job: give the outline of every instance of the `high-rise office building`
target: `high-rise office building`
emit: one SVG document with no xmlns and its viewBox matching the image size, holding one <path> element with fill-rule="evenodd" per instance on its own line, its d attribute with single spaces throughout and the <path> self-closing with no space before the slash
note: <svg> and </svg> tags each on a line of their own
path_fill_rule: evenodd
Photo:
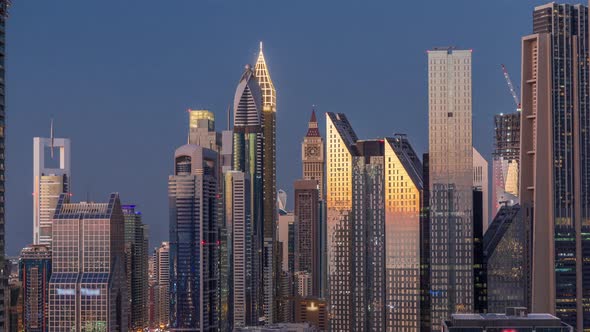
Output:
<svg viewBox="0 0 590 332">
<path fill-rule="evenodd" d="M 22 310 L 24 327 L 25 331 L 36 332 L 43 332 L 48 331 L 48 292 L 51 273 L 51 248 L 45 245 L 32 245 L 22 249 L 19 261 L 19 278 L 22 283 Z"/>
<path fill-rule="evenodd" d="M 118 194 L 112 193 L 107 203 L 69 203 L 69 195 L 61 194 L 53 220 L 52 235 L 52 272 L 49 284 L 49 331 L 121 331 L 127 329 L 127 290 L 125 278 L 124 229 L 123 215 Z"/>
<path fill-rule="evenodd" d="M 508 204 L 512 205 L 518 203 L 519 189 L 520 153 L 520 112 L 513 113 L 494 115 L 494 134 L 494 149 L 492 154 L 493 160 L 492 170 L 493 174 L 493 192 L 492 201 L 494 205 L 492 213 L 494 217 L 502 205 Z"/>
<path fill-rule="evenodd" d="M 129 325 L 131 330 L 145 329 L 148 325 L 148 244 L 149 246 L 148 227 L 142 221 L 141 212 L 136 210 L 134 205 L 123 205 L 122 209 L 124 217 L 125 245 L 127 286 L 128 290 L 130 310 L 129 312 L 130 316 Z"/>
<path fill-rule="evenodd" d="M 235 171 L 243 172 L 248 178 L 248 187 L 247 200 L 250 205 L 249 209 L 250 215 L 250 235 L 251 243 L 249 243 L 250 254 L 248 258 L 247 266 L 251 268 L 249 276 L 253 281 L 253 288 L 248 289 L 251 302 L 249 317 L 253 317 L 253 321 L 257 323 L 264 315 L 263 309 L 264 289 L 263 275 L 262 271 L 263 263 L 264 226 L 263 221 L 263 152 L 261 148 L 263 144 L 262 135 L 262 94 L 260 85 L 250 65 L 246 65 L 245 70 L 236 89 L 234 101 L 234 113 L 233 166 Z M 238 323 L 238 316 L 233 319 Z"/>
<path fill-rule="evenodd" d="M 352 247 L 352 175 L 353 157 L 357 155 L 356 143 L 358 139 L 345 115 L 341 113 L 326 113 L 326 197 L 327 219 L 328 293 L 330 305 L 330 329 L 337 331 L 350 331 L 352 327 L 352 296 L 351 292 L 352 286 L 351 279 L 352 263 L 351 259 Z"/>
<path fill-rule="evenodd" d="M 527 236 L 532 239 L 531 269 L 531 311 L 555 314 L 565 322 L 580 331 L 590 328 L 590 273 L 585 272 L 590 268 L 590 240 L 585 234 L 590 233 L 590 188 L 587 184 L 590 178 L 590 125 L 587 119 L 590 113 L 588 49 L 588 7 L 581 5 L 549 3 L 535 8 L 533 14 L 533 34 L 522 38 L 522 100 L 520 161 L 521 165 L 520 201 L 526 221 L 526 229 L 533 232 Z"/>
<path fill-rule="evenodd" d="M 6 304 L 8 289 L 8 283 L 5 259 L 5 184 L 5 120 L 5 27 L 9 0 L 0 0 L 0 65 L 2 66 L 0 70 L 0 159 L 0 329 L 4 329 L 6 320 Z"/>
<path fill-rule="evenodd" d="M 320 330 L 318 331 L 328 331 L 328 304 L 325 300 L 321 299 L 313 298 L 307 298 L 305 299 L 296 299 L 294 306 L 294 322 L 299 323 L 308 322 Z"/>
<path fill-rule="evenodd" d="M 163 330 L 169 325 L 170 309 L 170 247 L 169 242 L 164 242 L 154 250 L 154 277 L 155 281 L 154 296 L 154 317 L 154 326 Z"/>
<path fill-rule="evenodd" d="M 473 308 L 473 239 L 472 206 L 473 167 L 472 134 L 471 65 L 471 51 L 445 48 L 428 51 L 429 113 L 429 164 L 430 232 L 431 312 L 433 329 L 440 328 L 442 321 L 457 312 L 471 312 Z"/>
<path fill-rule="evenodd" d="M 506 308 L 506 313 L 474 314 L 454 314 L 443 322 L 443 326 L 440 332 L 452 332 L 471 331 L 475 332 L 494 331 L 498 330 L 505 331 L 541 331 L 570 332 L 574 330 L 573 328 L 556 317 L 547 313 L 531 314 L 527 314 L 527 308 L 518 307 L 516 308 Z"/>
<path fill-rule="evenodd" d="M 52 220 L 59 197 L 63 193 L 69 193 L 70 187 L 70 140 L 63 138 L 53 138 L 53 127 L 52 126 L 50 138 L 34 137 L 33 172 L 33 180 L 34 184 L 33 193 L 33 216 L 34 220 L 33 235 L 33 240 L 34 244 L 42 244 L 51 245 L 51 232 Z M 52 160 L 58 156 L 60 160 Z M 54 151 L 56 147 L 59 151 Z"/>
<path fill-rule="evenodd" d="M 484 233 L 483 229 L 484 225 L 483 222 L 484 218 L 483 211 L 484 208 L 483 193 L 480 187 L 473 187 L 472 198 L 473 207 L 472 218 L 473 222 L 472 231 L 473 237 L 472 241 L 473 245 L 473 288 L 473 312 L 482 313 L 487 313 L 487 289 L 485 261 L 483 251 L 483 239 Z"/>
<path fill-rule="evenodd" d="M 308 126 L 308 129 L 303 141 L 302 146 L 303 179 L 308 180 L 316 180 L 319 189 L 320 199 L 324 200 L 324 183 L 325 179 L 324 162 L 325 161 L 323 140 L 320 134 L 316 117 L 315 110 L 313 110 L 311 116 Z"/>
<path fill-rule="evenodd" d="M 318 185 L 316 180 L 295 180 L 294 185 L 295 247 L 295 259 L 294 266 L 295 272 L 305 271 L 311 276 L 311 290 L 309 295 L 319 297 L 320 295 L 320 280 L 321 276 L 320 265 L 320 244 L 319 195 Z"/>
<path fill-rule="evenodd" d="M 263 176 L 262 180 L 263 220 L 263 234 L 264 238 L 263 253 L 263 280 L 264 284 L 263 295 L 263 304 L 265 323 L 270 324 L 276 322 L 276 300 L 275 293 L 280 292 L 280 284 L 277 280 L 280 273 L 276 263 L 277 259 L 276 252 L 276 223 L 277 219 L 276 200 L 276 99 L 276 92 L 263 54 L 261 41 L 259 55 L 255 67 L 255 75 L 258 80 L 262 94 L 262 144 Z"/>
<path fill-rule="evenodd" d="M 489 184 L 488 167 L 488 163 L 484 157 L 473 147 L 473 187 L 478 190 L 482 192 L 482 219 L 483 231 L 485 232 L 488 226 L 489 214 Z"/>
<path fill-rule="evenodd" d="M 218 157 L 215 151 L 196 145 L 188 144 L 176 149 L 174 157 L 174 175 L 169 177 L 170 233 L 170 331 L 196 330 L 201 331 L 216 331 L 219 323 L 218 297 L 219 277 L 219 253 L 217 212 L 218 212 L 217 196 L 218 192 Z"/>
<path fill-rule="evenodd" d="M 253 278 L 252 256 L 256 255 L 253 251 L 252 225 L 250 197 L 250 176 L 243 172 L 235 171 L 225 172 L 226 204 L 226 220 L 228 228 L 232 230 L 232 245 L 230 249 L 231 258 L 230 273 L 231 290 L 229 301 L 228 315 L 231 328 L 243 327 L 258 323 L 257 299 L 254 298 L 257 279 Z"/>
<path fill-rule="evenodd" d="M 483 250 L 486 268 L 487 284 L 487 312 L 492 313 L 502 313 L 506 307 L 528 307 L 528 291 L 527 284 L 528 270 L 526 256 L 526 233 L 523 216 L 519 205 L 507 206 L 501 207 L 484 236 Z"/>
</svg>

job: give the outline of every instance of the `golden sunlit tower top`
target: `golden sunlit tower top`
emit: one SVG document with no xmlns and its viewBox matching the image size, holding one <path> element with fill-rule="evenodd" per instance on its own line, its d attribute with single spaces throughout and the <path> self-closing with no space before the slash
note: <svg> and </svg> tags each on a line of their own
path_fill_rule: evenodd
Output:
<svg viewBox="0 0 590 332">
<path fill-rule="evenodd" d="M 272 81 L 270 75 L 263 53 L 263 45 L 260 41 L 260 50 L 258 58 L 255 67 L 255 77 L 259 80 L 259 84 L 261 88 L 263 97 L 263 106 L 271 106 L 273 111 L 276 111 L 276 91 Z"/>
</svg>

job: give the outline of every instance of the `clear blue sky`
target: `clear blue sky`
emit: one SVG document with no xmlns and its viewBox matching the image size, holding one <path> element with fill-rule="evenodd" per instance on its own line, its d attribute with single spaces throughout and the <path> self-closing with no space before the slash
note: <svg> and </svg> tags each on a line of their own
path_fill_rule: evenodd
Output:
<svg viewBox="0 0 590 332">
<path fill-rule="evenodd" d="M 151 230 L 152 247 L 168 237 L 167 177 L 172 170 L 173 150 L 186 141 L 187 108 L 206 108 L 216 112 L 218 129 L 225 129 L 225 111 L 232 98 L 244 64 L 254 62 L 260 40 L 264 41 L 266 58 L 278 93 L 277 138 L 278 188 L 284 188 L 291 195 L 292 181 L 300 177 L 300 146 L 313 103 L 320 114 L 321 128 L 325 132 L 323 112 L 346 112 L 360 138 L 373 138 L 399 132 L 407 133 L 419 154 L 427 150 L 427 83 L 426 50 L 433 47 L 450 45 L 473 50 L 473 118 L 475 146 L 489 159 L 492 146 L 493 114 L 513 111 L 514 105 L 501 72 L 500 63 L 506 64 L 516 85 L 520 85 L 520 37 L 531 32 L 531 14 L 533 6 L 545 2 L 504 0 L 486 1 L 462 0 L 434 1 L 278 1 L 274 0 L 226 1 L 221 0 L 35 1 L 13 0 L 7 31 L 7 227 L 7 254 L 14 255 L 32 240 L 32 137 L 48 135 L 50 118 L 55 118 L 57 136 L 72 139 L 72 177 L 74 200 L 106 201 L 109 192 L 118 191 L 124 203 L 137 204 Z"/>
</svg>

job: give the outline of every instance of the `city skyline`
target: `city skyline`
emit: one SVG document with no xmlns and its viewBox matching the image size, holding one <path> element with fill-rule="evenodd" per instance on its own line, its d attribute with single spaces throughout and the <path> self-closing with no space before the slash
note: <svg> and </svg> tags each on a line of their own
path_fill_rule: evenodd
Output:
<svg viewBox="0 0 590 332">
<path fill-rule="evenodd" d="M 467 10 L 476 11 L 486 9 L 512 19 L 513 26 L 494 32 L 508 41 L 505 49 L 498 50 L 482 43 L 473 33 L 459 33 L 451 26 L 431 35 L 417 27 L 415 34 L 423 38 L 418 42 L 407 41 L 407 51 L 395 55 L 396 43 L 380 44 L 377 37 L 361 37 L 361 33 L 391 34 L 398 23 L 390 23 L 385 13 L 395 14 L 387 4 L 356 5 L 344 4 L 342 15 L 333 19 L 343 31 L 325 29 L 304 40 L 286 26 L 271 33 L 256 23 L 250 37 L 223 46 L 211 37 L 193 45 L 211 44 L 210 54 L 225 54 L 218 61 L 205 54 L 179 59 L 186 69 L 181 72 L 171 64 L 169 57 L 142 55 L 137 63 L 129 63 L 126 55 L 106 67 L 107 77 L 96 70 L 109 64 L 77 48 L 66 48 L 65 38 L 72 38 L 82 46 L 88 46 L 77 33 L 63 30 L 62 23 L 47 28 L 55 33 L 55 47 L 62 50 L 57 54 L 43 46 L 38 23 L 25 28 L 31 18 L 43 23 L 36 10 L 46 9 L 49 17 L 60 17 L 55 8 L 18 3 L 11 7 L 8 49 L 8 108 L 13 110 L 9 122 L 11 135 L 7 147 L 9 155 L 7 169 L 8 179 L 7 200 L 13 202 L 7 210 L 7 232 L 15 235 L 8 238 L 7 253 L 13 255 L 30 242 L 32 220 L 30 192 L 23 190 L 30 187 L 30 151 L 24 148 L 32 136 L 45 136 L 51 114 L 55 118 L 59 135 L 72 140 L 74 179 L 72 191 L 75 200 L 99 199 L 112 190 L 117 190 L 125 201 L 133 200 L 144 213 L 145 222 L 153 229 L 150 247 L 166 239 L 167 217 L 165 211 L 165 176 L 172 168 L 166 158 L 147 157 L 144 169 L 134 174 L 124 168 L 116 175 L 111 162 L 124 163 L 130 152 L 147 155 L 169 155 L 174 148 L 185 141 L 188 130 L 185 119 L 187 108 L 209 109 L 217 115 L 219 129 L 225 129 L 226 110 L 236 83 L 235 73 L 246 63 L 255 64 L 259 40 L 264 41 L 266 59 L 273 72 L 273 81 L 279 89 L 280 108 L 277 113 L 277 187 L 292 193 L 291 179 L 299 178 L 301 164 L 290 162 L 289 156 L 300 154 L 300 138 L 304 133 L 312 106 L 316 105 L 320 130 L 324 136 L 323 112 L 335 111 L 347 113 L 360 137 L 390 136 L 394 132 L 405 132 L 414 143 L 418 155 L 426 151 L 427 124 L 426 49 L 439 45 L 454 45 L 474 49 L 474 145 L 490 162 L 493 114 L 510 111 L 514 108 L 499 65 L 505 63 L 515 82 L 519 82 L 519 37 L 531 33 L 530 20 L 532 7 L 539 3 L 513 4 L 514 11 L 506 11 L 496 4 L 470 6 L 453 14 L 459 16 Z M 346 19 L 356 10 L 362 15 L 373 14 L 377 20 L 351 35 L 353 44 L 341 39 L 349 32 L 344 26 Z M 163 67 L 153 67 L 161 82 L 157 84 L 162 93 L 158 99 L 148 95 L 152 90 L 139 82 L 147 66 L 152 67 L 161 60 Z M 115 44 L 136 36 L 139 49 L 146 46 L 140 34 L 125 21 L 115 20 L 114 25 L 122 29 L 122 36 L 112 40 Z M 210 3 L 195 6 L 230 18 L 240 10 L 251 11 L 246 5 L 236 5 L 236 9 Z M 168 30 L 178 34 L 179 44 L 193 50 L 185 41 L 200 32 L 178 23 Z M 85 7 L 72 3 L 57 7 L 75 16 L 67 19 L 75 21 L 89 17 Z M 69 93 L 58 92 L 53 86 L 46 88 L 57 93 L 49 97 L 38 85 L 51 77 L 56 78 L 56 85 Z M 94 28 L 83 24 L 81 28 L 100 45 L 110 45 Z M 113 4 L 120 13 L 110 10 L 108 14 L 122 19 L 134 6 Z M 23 90 L 37 93 L 45 106 L 36 108 L 33 101 L 24 99 Z M 370 63 L 361 65 L 357 56 L 367 48 L 374 49 Z M 180 14 L 183 4 L 176 8 L 166 8 L 162 14 L 167 20 Z M 122 95 L 107 88 L 111 84 L 124 84 L 129 94 Z M 309 19 L 318 20 L 328 7 L 319 5 Z M 432 16 L 440 4 L 432 4 L 425 14 L 436 23 L 438 18 Z M 29 51 L 32 46 L 40 53 L 47 52 L 48 58 L 42 61 Z M 31 69 L 39 70 L 35 80 L 22 80 Z M 382 115 L 390 121 L 373 121 L 363 114 Z M 160 83 L 170 82 L 180 90 L 173 94 Z M 142 8 L 137 19 L 151 17 L 154 13 Z M 358 83 L 370 80 L 378 89 L 366 89 Z M 147 186 L 144 193 L 136 193 L 132 188 L 140 183 Z M 344 106 L 338 97 L 342 94 L 354 95 Z M 152 184 L 140 180 L 149 173 L 157 180 Z M 413 71 L 407 78 L 397 73 L 407 67 Z M 476 31 L 483 30 L 484 22 L 472 22 Z M 97 125 L 75 126 L 88 118 Z M 336 36 L 336 40 L 322 42 L 327 34 Z M 36 118 L 32 125 L 24 126 L 30 115 Z M 58 73 L 37 67 L 42 62 Z M 63 62 L 56 55 L 69 59 L 76 55 L 75 61 Z M 213 59 L 218 66 L 204 70 Z M 354 70 L 357 80 L 344 75 Z M 105 176 L 92 176 L 99 170 L 105 170 Z M 72 71 L 81 69 L 87 75 L 79 76 Z M 394 104 L 386 105 L 392 91 Z M 85 84 L 75 87 L 71 85 L 83 79 Z M 309 86 L 299 89 L 303 78 Z M 104 148 L 94 145 L 105 140 Z M 211 86 L 203 89 L 201 80 Z M 31 85 L 29 90 L 21 88 L 23 84 Z M 167 117 L 154 122 L 153 117 Z M 145 139 L 148 132 L 157 134 Z M 275 19 L 286 19 L 282 13 Z M 317 87 L 332 83 L 322 90 Z M 120 52 L 132 52 L 124 47 Z M 271 5 L 266 10 L 277 10 Z M 118 76 L 122 82 L 113 82 Z"/>
</svg>

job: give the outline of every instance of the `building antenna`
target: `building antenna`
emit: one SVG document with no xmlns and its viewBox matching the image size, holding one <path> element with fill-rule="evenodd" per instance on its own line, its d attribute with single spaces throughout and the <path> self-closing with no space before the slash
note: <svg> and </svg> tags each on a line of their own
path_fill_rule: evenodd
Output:
<svg viewBox="0 0 590 332">
<path fill-rule="evenodd" d="M 50 127 L 50 143 L 51 147 L 50 154 L 52 160 L 54 157 L 54 122 L 53 118 L 51 118 Z"/>
<path fill-rule="evenodd" d="M 227 130 L 231 130 L 231 119 L 230 121 L 231 115 L 230 115 L 231 113 L 231 106 L 232 105 L 228 104 L 227 113 Z"/>
</svg>

